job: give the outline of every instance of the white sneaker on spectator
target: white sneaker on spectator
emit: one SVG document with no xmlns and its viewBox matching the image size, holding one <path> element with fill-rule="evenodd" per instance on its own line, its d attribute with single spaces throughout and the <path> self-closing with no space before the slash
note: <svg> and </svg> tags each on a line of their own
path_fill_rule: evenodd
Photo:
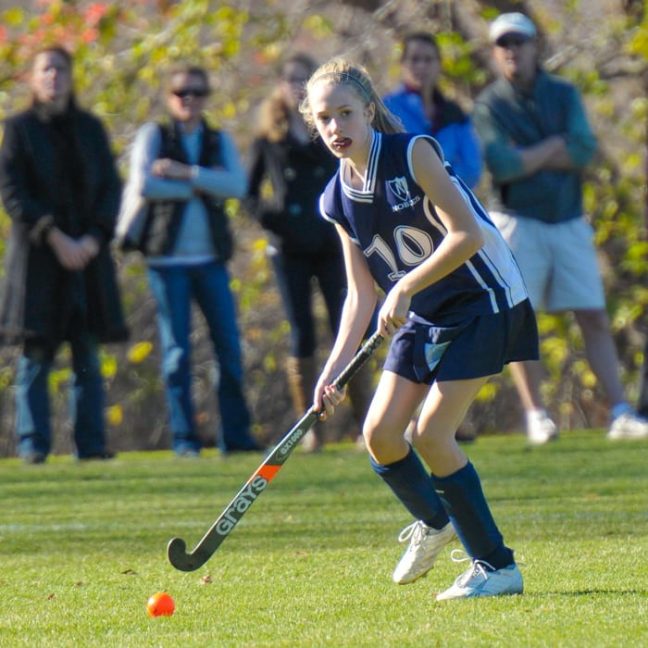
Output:
<svg viewBox="0 0 648 648">
<path fill-rule="evenodd" d="M 606 437 L 611 440 L 632 439 L 648 439 L 648 421 L 641 418 L 632 412 L 627 412 L 616 417 L 612 422 Z"/>
<path fill-rule="evenodd" d="M 393 581 L 398 584 L 407 584 L 426 574 L 432 567 L 441 549 L 455 537 L 454 529 L 451 523 L 446 524 L 443 528 L 438 530 L 428 526 L 423 522 L 419 520 L 404 528 L 399 536 L 399 542 L 410 542 L 408 548 L 396 567 L 393 576 Z"/>
<path fill-rule="evenodd" d="M 436 599 L 440 601 L 461 598 L 469 598 L 519 594 L 523 593 L 523 579 L 519 569 L 515 563 L 506 567 L 496 570 L 486 562 L 474 559 L 470 568 L 457 578 L 451 587 L 437 595 Z M 452 559 L 456 562 L 461 562 L 470 558 L 457 559 L 453 554 Z"/>
<path fill-rule="evenodd" d="M 527 421 L 527 439 L 530 444 L 535 445 L 541 445 L 557 439 L 559 435 L 558 429 L 555 423 L 547 414 L 545 410 L 535 410 L 537 411 L 528 412 L 526 417 Z"/>
</svg>

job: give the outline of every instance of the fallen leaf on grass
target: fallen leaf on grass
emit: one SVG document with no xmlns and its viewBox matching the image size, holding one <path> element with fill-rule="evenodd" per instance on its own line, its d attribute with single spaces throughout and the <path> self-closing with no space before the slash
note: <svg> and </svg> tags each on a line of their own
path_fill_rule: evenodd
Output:
<svg viewBox="0 0 648 648">
<path fill-rule="evenodd" d="M 211 584 L 213 581 L 212 576 L 208 574 L 200 578 L 200 584 L 203 585 Z"/>
<path fill-rule="evenodd" d="M 137 572 L 132 569 L 129 568 L 121 572 L 122 575 L 137 575 Z"/>
</svg>

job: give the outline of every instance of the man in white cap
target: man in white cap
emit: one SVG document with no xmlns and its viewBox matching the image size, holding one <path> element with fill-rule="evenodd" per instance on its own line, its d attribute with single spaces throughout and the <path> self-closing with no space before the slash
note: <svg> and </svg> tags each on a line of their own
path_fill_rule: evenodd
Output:
<svg viewBox="0 0 648 648">
<path fill-rule="evenodd" d="M 587 119 L 578 90 L 568 82 L 545 72 L 540 66 L 536 27 L 528 17 L 520 13 L 504 13 L 491 24 L 489 34 L 493 47 L 493 56 L 500 78 L 488 86 L 476 100 L 473 119 L 484 150 L 485 161 L 492 178 L 492 218 L 508 242 L 521 269 L 534 307 L 551 312 L 572 311 L 581 330 L 590 366 L 606 393 L 611 406 L 609 439 L 648 438 L 648 422 L 638 417 L 626 400 L 618 373 L 619 362 L 606 311 L 603 287 L 592 237 L 592 228 L 582 211 L 582 171 L 595 155 L 596 141 Z M 544 373 L 540 362 L 522 362 L 509 365 L 526 413 L 527 435 L 530 444 L 542 444 L 558 437 L 558 429 L 545 410 L 540 391 Z"/>
</svg>

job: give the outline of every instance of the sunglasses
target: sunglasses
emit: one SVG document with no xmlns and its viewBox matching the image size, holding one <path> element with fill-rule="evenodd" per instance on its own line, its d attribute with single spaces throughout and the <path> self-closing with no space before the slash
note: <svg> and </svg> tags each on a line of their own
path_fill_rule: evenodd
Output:
<svg viewBox="0 0 648 648">
<path fill-rule="evenodd" d="M 520 47 L 529 41 L 529 39 L 522 36 L 509 36 L 507 37 L 502 37 L 496 41 L 496 45 L 503 48 Z"/>
<path fill-rule="evenodd" d="M 209 95 L 209 90 L 205 88 L 182 88 L 180 89 L 172 90 L 172 94 L 177 97 L 183 99 L 188 97 L 203 98 Z"/>
</svg>

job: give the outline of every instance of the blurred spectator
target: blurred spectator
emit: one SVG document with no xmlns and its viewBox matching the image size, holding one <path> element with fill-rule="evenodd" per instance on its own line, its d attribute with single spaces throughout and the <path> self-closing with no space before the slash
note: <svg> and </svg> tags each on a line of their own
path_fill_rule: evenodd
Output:
<svg viewBox="0 0 648 648">
<path fill-rule="evenodd" d="M 0 194 L 12 223 L 5 261 L 6 273 L 0 304 L 0 334 L 4 343 L 22 343 L 16 378 L 16 425 L 20 454 L 26 463 L 43 463 L 52 449 L 48 377 L 57 352 L 63 341 L 70 344 L 73 373 L 70 402 L 76 455 L 79 459 L 111 459 L 114 455 L 106 448 L 103 385 L 98 354 L 98 343 L 122 340 L 127 338 L 113 264 L 109 250 L 120 199 L 120 183 L 105 130 L 97 118 L 77 106 L 73 90 L 71 54 L 55 45 L 39 51 L 33 58 L 30 76 L 31 107 L 6 120 L 0 158 Z"/>
<path fill-rule="evenodd" d="M 403 38 L 401 60 L 402 82 L 395 90 L 384 97 L 385 103 L 391 112 L 399 117 L 406 131 L 413 133 L 423 133 L 431 135 L 441 144 L 446 159 L 469 187 L 473 188 L 478 184 L 482 170 L 482 161 L 479 141 L 469 118 L 455 102 L 446 98 L 437 86 L 441 70 L 441 56 L 439 47 L 433 35 L 427 32 L 413 32 Z"/>
<path fill-rule="evenodd" d="M 325 302 L 332 333 L 337 332 L 346 292 L 346 278 L 339 239 L 333 226 L 319 217 L 318 204 L 320 194 L 337 168 L 337 162 L 318 137 L 314 140 L 297 107 L 304 96 L 306 82 L 317 64 L 305 54 L 295 54 L 282 64 L 280 80 L 275 90 L 263 103 L 260 109 L 260 123 L 251 149 L 249 200 L 250 211 L 270 234 L 270 255 L 291 328 L 291 355 L 287 360 L 287 375 L 295 412 L 300 417 L 312 403 L 312 396 L 318 371 L 316 353 L 315 317 L 313 311 L 313 281 L 317 281 Z M 368 375 L 365 369 L 349 384 L 349 395 L 356 420 L 361 424 L 369 403 Z M 303 441 L 307 450 L 313 451 L 321 448 L 323 435 L 317 424 Z M 264 194 L 265 182 L 269 187 L 270 196 Z"/>
<path fill-rule="evenodd" d="M 233 243 L 224 207 L 224 198 L 244 196 L 247 184 L 244 171 L 232 138 L 227 132 L 211 128 L 202 116 L 210 89 L 207 71 L 198 67 L 184 66 L 171 71 L 168 81 L 167 103 L 170 119 L 159 123 L 148 122 L 138 130 L 132 153 L 129 182 L 139 188 L 150 205 L 149 217 L 141 247 L 147 258 L 149 282 L 157 307 L 157 315 L 162 354 L 162 367 L 170 416 L 173 450 L 178 456 L 197 457 L 203 444 L 197 433 L 191 391 L 192 380 L 190 359 L 191 305 L 194 300 L 204 315 L 219 365 L 218 401 L 220 409 L 221 429 L 217 437 L 221 452 L 260 450 L 260 446 L 250 434 L 250 416 L 243 391 L 243 369 L 234 297 L 230 289 L 226 264 L 232 254 Z"/>
<path fill-rule="evenodd" d="M 639 415 L 643 418 L 648 419 L 648 338 L 644 348 L 644 357 L 641 371 L 640 382 L 640 389 L 637 410 Z M 643 189 L 644 197 L 644 230 L 648 232 L 648 183 L 648 154 L 648 127 L 646 133 L 647 140 L 646 143 L 644 165 L 645 163 L 645 170 L 644 177 L 645 181 Z"/>
<path fill-rule="evenodd" d="M 643 361 L 640 379 L 640 390 L 637 409 L 638 415 L 644 418 L 648 419 L 648 342 L 647 340 L 644 350 L 644 359 Z"/>
<path fill-rule="evenodd" d="M 573 85 L 545 72 L 539 64 L 536 26 L 529 18 L 519 13 L 506 13 L 496 19 L 489 28 L 494 60 L 501 77 L 485 89 L 476 101 L 474 113 L 475 126 L 483 144 L 486 162 L 493 180 L 493 219 L 509 243 L 521 268 L 534 308 L 553 312 L 572 311 L 583 335 L 588 362 L 606 392 L 611 408 L 609 439 L 648 437 L 648 423 L 637 417 L 625 398 L 618 372 L 619 363 L 606 311 L 602 281 L 592 240 L 592 229 L 582 211 L 582 172 L 595 153 L 596 143 L 577 90 Z M 540 393 L 543 372 L 539 362 L 511 364 L 512 374 L 526 412 L 527 433 L 530 444 L 541 444 L 558 437 L 557 427 L 546 411 Z"/>
</svg>

